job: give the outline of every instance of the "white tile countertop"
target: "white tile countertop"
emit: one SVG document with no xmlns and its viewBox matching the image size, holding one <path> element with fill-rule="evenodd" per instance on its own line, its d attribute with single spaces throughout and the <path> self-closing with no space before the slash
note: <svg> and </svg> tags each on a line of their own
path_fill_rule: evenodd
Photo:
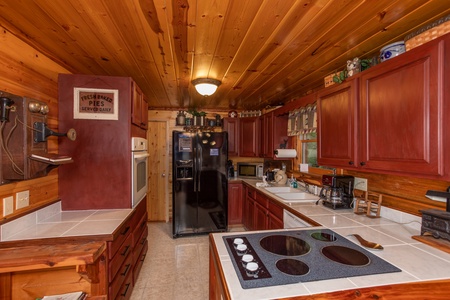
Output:
<svg viewBox="0 0 450 300">
<path fill-rule="evenodd" d="M 61 202 L 57 202 L 51 205 L 1 226 L 0 237 L 0 241 L 12 241 L 47 238 L 98 235 L 105 235 L 112 234 L 116 229 L 127 217 L 132 211 L 132 209 L 115 209 L 93 210 L 61 211 Z"/>
<path fill-rule="evenodd" d="M 244 289 L 242 288 L 222 236 L 235 235 L 234 232 L 212 234 L 220 259 L 227 285 L 232 299 L 268 299 L 303 296 L 350 289 L 434 280 L 445 279 L 450 279 L 450 254 L 434 248 L 411 238 L 415 235 L 420 235 L 420 217 L 385 209 L 381 211 L 381 218 L 372 219 L 362 215 L 356 215 L 349 209 L 341 209 L 333 210 L 320 204 L 316 205 L 314 200 L 309 202 L 291 204 L 290 207 L 322 225 L 314 228 L 327 228 L 332 230 L 358 245 L 359 243 L 351 234 L 358 234 L 368 240 L 382 245 L 385 249 L 379 250 L 365 249 L 401 269 L 402 272 L 379 274 L 308 282 L 258 288 Z M 253 181 L 244 180 L 260 191 L 276 199 L 272 194 L 268 193 L 262 188 L 256 187 Z M 303 230 L 301 228 L 281 230 Z"/>
</svg>

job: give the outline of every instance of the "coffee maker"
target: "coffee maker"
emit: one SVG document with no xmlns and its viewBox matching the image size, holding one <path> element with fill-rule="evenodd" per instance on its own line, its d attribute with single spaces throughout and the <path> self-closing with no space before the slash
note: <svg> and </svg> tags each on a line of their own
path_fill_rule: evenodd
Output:
<svg viewBox="0 0 450 300">
<path fill-rule="evenodd" d="M 320 193 L 320 198 L 322 201 L 323 205 L 330 207 L 334 209 L 343 208 L 350 208 L 353 200 L 354 177 L 349 175 L 322 175 L 322 184 L 323 186 Z"/>
</svg>

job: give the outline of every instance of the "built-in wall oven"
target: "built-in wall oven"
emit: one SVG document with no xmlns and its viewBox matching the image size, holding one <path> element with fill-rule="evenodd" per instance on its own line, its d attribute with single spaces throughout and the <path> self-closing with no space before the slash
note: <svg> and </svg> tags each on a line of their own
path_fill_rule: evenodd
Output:
<svg viewBox="0 0 450 300">
<path fill-rule="evenodd" d="M 132 206 L 134 207 L 146 196 L 148 187 L 148 148 L 148 144 L 146 139 L 137 137 L 133 137 L 131 141 L 132 171 Z"/>
</svg>

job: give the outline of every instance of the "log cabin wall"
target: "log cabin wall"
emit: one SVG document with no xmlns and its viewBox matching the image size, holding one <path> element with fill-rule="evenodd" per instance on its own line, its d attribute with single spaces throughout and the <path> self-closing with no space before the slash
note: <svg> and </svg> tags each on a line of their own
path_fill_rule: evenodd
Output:
<svg viewBox="0 0 450 300">
<path fill-rule="evenodd" d="M 1 30 L 0 34 L 2 47 L 0 47 L 0 67 L 2 71 L 0 74 L 0 90 L 20 96 L 27 97 L 46 102 L 50 109 L 48 116 L 48 126 L 54 130 L 58 129 L 57 77 L 58 73 L 69 73 L 69 72 L 35 49 L 34 49 L 12 35 L 1 26 Z M 48 176 L 35 179 L 6 184 L 0 186 L 0 199 L 10 196 L 14 196 L 15 201 L 15 193 L 25 190 L 29 190 L 30 194 L 29 199 L 31 204 L 27 207 L 19 210 L 14 210 L 13 214 L 3 217 L 3 202 L 0 208 L 0 224 L 13 218 L 44 206 L 57 200 L 58 198 L 58 171 L 56 169 L 51 171 Z M 48 138 L 48 152 L 57 152 L 58 148 L 58 140 L 54 137 Z"/>
</svg>

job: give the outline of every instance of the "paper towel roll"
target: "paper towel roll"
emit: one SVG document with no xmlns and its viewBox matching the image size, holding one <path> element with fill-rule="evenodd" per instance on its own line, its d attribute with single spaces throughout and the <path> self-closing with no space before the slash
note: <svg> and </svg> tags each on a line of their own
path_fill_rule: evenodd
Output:
<svg viewBox="0 0 450 300">
<path fill-rule="evenodd" d="M 297 153 L 295 149 L 276 149 L 274 151 L 276 158 L 295 158 L 297 155 Z"/>
</svg>

